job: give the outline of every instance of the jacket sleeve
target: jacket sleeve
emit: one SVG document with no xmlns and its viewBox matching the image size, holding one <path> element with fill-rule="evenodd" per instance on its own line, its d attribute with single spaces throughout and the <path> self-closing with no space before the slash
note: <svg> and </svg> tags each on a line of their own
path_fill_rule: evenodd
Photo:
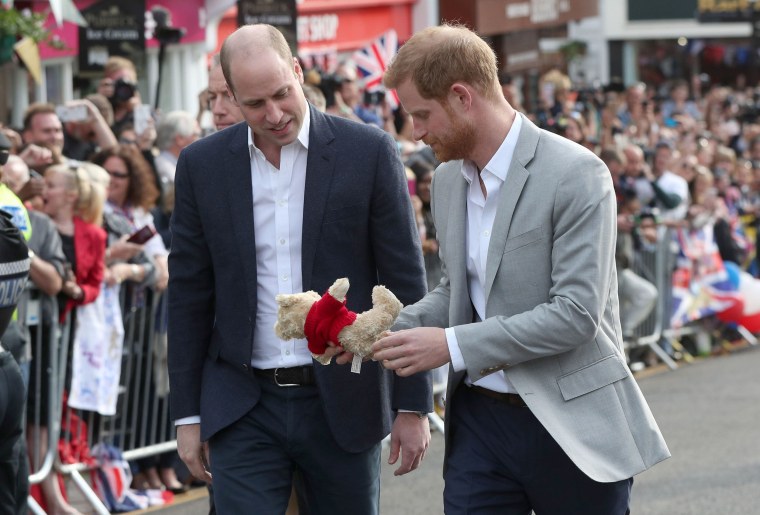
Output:
<svg viewBox="0 0 760 515">
<path fill-rule="evenodd" d="M 388 134 L 383 137 L 378 159 L 379 172 L 376 176 L 377 183 L 375 187 L 376 196 L 373 200 L 371 227 L 373 232 L 373 251 L 377 258 L 379 283 L 389 287 L 404 305 L 412 304 L 424 296 L 427 289 L 420 239 L 409 194 L 404 167 L 398 156 L 397 146 Z M 394 376 L 391 408 L 413 411 L 432 411 L 432 372 L 422 372 L 406 378 Z"/>
<path fill-rule="evenodd" d="M 99 296 L 104 273 L 104 257 L 106 245 L 106 234 L 104 230 L 94 225 L 89 224 L 84 226 L 87 228 L 87 236 L 86 240 L 88 247 L 85 251 L 90 255 L 92 260 L 89 267 L 78 267 L 77 274 L 77 281 L 83 292 L 83 297 L 77 301 L 78 306 L 93 302 Z"/>
<path fill-rule="evenodd" d="M 168 318 L 168 363 L 170 383 L 170 403 L 171 415 L 174 420 L 200 414 L 201 377 L 214 323 L 215 304 L 214 275 L 210 251 L 205 237 L 197 200 L 198 193 L 195 188 L 193 172 L 197 170 L 208 173 L 201 165 L 190 161 L 187 151 L 183 151 L 179 158 L 175 179 L 175 205 L 171 220 L 172 244 L 169 257 Z"/>
</svg>

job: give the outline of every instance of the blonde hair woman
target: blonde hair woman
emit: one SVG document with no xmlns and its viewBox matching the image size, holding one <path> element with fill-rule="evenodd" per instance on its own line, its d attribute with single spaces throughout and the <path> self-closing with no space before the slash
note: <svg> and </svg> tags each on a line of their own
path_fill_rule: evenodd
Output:
<svg viewBox="0 0 760 515">
<path fill-rule="evenodd" d="M 63 251 L 67 261 L 67 267 L 59 298 L 59 306 L 61 322 L 70 313 L 75 317 L 74 307 L 91 303 L 98 297 L 103 276 L 106 233 L 100 228 L 105 198 L 105 188 L 101 185 L 94 185 L 83 168 L 72 168 L 60 163 L 47 168 L 44 175 L 45 183 L 43 191 L 43 210 L 53 221 L 61 238 Z M 42 481 L 41 487 L 49 512 L 71 515 L 80 513 L 65 501 L 55 474 L 51 474 Z M 47 427 L 38 427 L 41 442 L 46 442 Z M 73 341 L 76 324 L 72 319 L 69 341 Z"/>
<path fill-rule="evenodd" d="M 65 297 L 61 314 L 62 318 L 75 306 L 89 303 L 95 300 L 98 296 L 103 275 L 106 234 L 100 227 L 104 205 L 105 191 L 102 185 L 94 185 L 85 171 L 81 168 L 71 168 L 66 165 L 54 165 L 45 171 L 44 211 L 54 221 L 62 240 L 64 253 L 70 265 L 70 270 L 64 280 L 62 292 Z"/>
</svg>

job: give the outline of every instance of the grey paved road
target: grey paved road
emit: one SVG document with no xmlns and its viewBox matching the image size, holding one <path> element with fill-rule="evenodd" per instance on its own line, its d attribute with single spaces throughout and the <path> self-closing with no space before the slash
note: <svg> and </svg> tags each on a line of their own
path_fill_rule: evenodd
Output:
<svg viewBox="0 0 760 515">
<path fill-rule="evenodd" d="M 724 357 L 714 357 L 683 365 L 674 371 L 663 371 L 638 380 L 673 454 L 672 458 L 635 478 L 631 511 L 635 515 L 760 515 L 760 348 L 749 348 Z M 441 468 L 443 443 L 440 434 L 434 434 L 432 443 L 421 469 L 409 475 L 398 477 L 391 475 L 394 468 L 384 463 L 381 485 L 381 515 L 439 515 L 443 513 Z"/>
</svg>

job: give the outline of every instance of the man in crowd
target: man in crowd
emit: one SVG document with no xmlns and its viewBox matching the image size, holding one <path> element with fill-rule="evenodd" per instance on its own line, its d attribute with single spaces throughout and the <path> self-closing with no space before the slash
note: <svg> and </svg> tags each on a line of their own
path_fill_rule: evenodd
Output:
<svg viewBox="0 0 760 515">
<path fill-rule="evenodd" d="M 168 185 L 174 183 L 175 172 L 179 155 L 182 150 L 200 137 L 200 127 L 195 117 L 188 112 L 179 110 L 166 114 L 158 124 L 156 145 L 160 152 L 155 159 L 155 167 L 162 184 L 163 190 Z"/>
<path fill-rule="evenodd" d="M 405 43 L 386 72 L 385 86 L 397 89 L 403 106 L 414 121 L 414 137 L 430 145 L 443 165 L 436 170 L 432 188 L 432 208 L 445 272 L 439 286 L 414 305 L 405 307 L 397 323 L 397 331 L 374 344 L 374 358 L 403 378 L 451 362 L 447 399 L 444 510 L 448 513 L 482 513 L 572 515 L 628 513 L 632 477 L 669 456 L 668 449 L 625 361 L 619 320 L 615 261 L 615 195 L 607 168 L 586 148 L 537 128 L 505 100 L 498 82 L 496 56 L 488 44 L 463 26 L 443 26 L 424 29 Z"/>
<path fill-rule="evenodd" d="M 274 337 L 275 294 L 312 290 L 324 292 L 336 278 L 347 276 L 352 284 L 347 308 L 360 313 L 371 307 L 371 288 L 382 282 L 405 304 L 420 299 L 426 289 L 420 246 L 403 168 L 391 136 L 366 126 L 323 115 L 308 105 L 302 91 L 303 73 L 281 33 L 270 25 L 248 25 L 231 34 L 222 47 L 221 62 L 229 92 L 247 122 L 208 136 L 187 147 L 180 155 L 175 180 L 176 201 L 172 221 L 169 300 L 169 366 L 172 412 L 177 424 L 178 453 L 196 478 L 208 480 L 213 474 L 215 503 L 219 513 L 243 513 L 254 507 L 262 513 L 284 513 L 290 495 L 293 471 L 300 470 L 311 513 L 379 513 L 380 440 L 391 431 L 391 463 L 402 457 L 398 475 L 419 467 L 430 438 L 426 415 L 432 408 L 432 388 L 428 372 L 394 381 L 376 362 L 363 363 L 358 374 L 341 365 L 316 366 L 303 340 L 284 342 Z M 329 355 L 340 355 L 340 347 L 330 347 Z"/>
<path fill-rule="evenodd" d="M 209 107 L 213 115 L 213 119 L 217 130 L 222 130 L 244 120 L 241 111 L 232 101 L 228 93 L 227 87 L 221 66 L 218 53 L 212 59 L 211 67 L 209 71 L 208 92 L 208 97 Z"/>
</svg>

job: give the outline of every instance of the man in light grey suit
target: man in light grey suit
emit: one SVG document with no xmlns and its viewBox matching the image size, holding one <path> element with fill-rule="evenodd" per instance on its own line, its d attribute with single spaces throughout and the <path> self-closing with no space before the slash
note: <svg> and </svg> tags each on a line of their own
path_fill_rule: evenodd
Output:
<svg viewBox="0 0 760 515">
<path fill-rule="evenodd" d="M 447 513 L 554 514 L 622 514 L 628 511 L 632 477 L 670 455 L 652 415 L 625 362 L 618 308 L 615 262 L 616 201 L 608 170 L 598 158 L 583 147 L 540 129 L 510 106 L 498 88 L 496 56 L 486 43 L 465 27 L 443 26 L 419 31 L 403 46 L 384 77 L 386 87 L 396 88 L 405 109 L 413 117 L 415 138 L 429 144 L 443 163 L 435 173 L 432 189 L 432 208 L 445 272 L 439 285 L 419 302 L 404 309 L 393 333 L 374 344 L 374 358 L 403 377 L 451 362 L 448 390 L 444 504 Z"/>
</svg>

